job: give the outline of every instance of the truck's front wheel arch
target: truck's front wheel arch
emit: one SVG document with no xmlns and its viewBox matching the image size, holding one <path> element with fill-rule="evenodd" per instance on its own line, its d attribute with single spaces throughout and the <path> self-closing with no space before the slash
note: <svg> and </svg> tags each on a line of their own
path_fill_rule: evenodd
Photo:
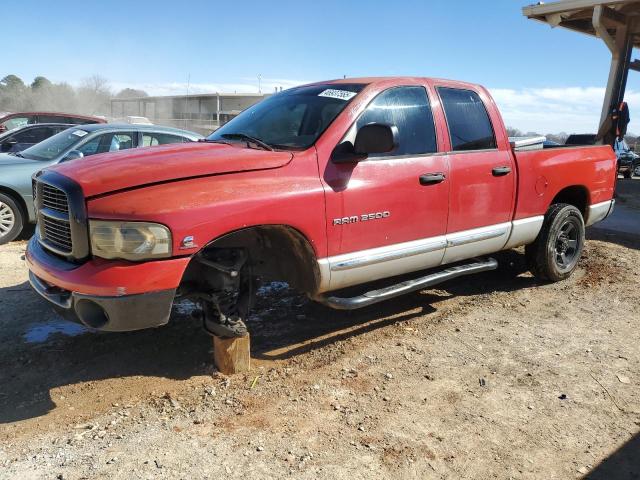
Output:
<svg viewBox="0 0 640 480">
<path fill-rule="evenodd" d="M 204 278 L 201 271 L 208 267 L 198 260 L 198 255 L 206 255 L 208 251 L 223 249 L 243 249 L 248 255 L 248 261 L 253 275 L 268 280 L 276 280 L 285 282 L 301 292 L 314 294 L 317 290 L 320 282 L 320 273 L 314 250 L 305 236 L 297 230 L 291 227 L 283 225 L 263 225 L 238 230 L 219 237 L 207 244 L 190 263 L 183 277 L 183 284 L 192 286 L 198 284 L 199 279 Z"/>
</svg>

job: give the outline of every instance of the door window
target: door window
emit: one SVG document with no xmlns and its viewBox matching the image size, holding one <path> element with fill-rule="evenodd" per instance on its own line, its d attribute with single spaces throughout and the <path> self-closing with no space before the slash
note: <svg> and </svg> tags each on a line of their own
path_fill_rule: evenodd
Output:
<svg viewBox="0 0 640 480">
<path fill-rule="evenodd" d="M 6 130 L 12 130 L 12 129 L 20 127 L 25 126 L 29 123 L 30 118 L 25 116 L 26 117 L 15 117 L 11 118 L 3 123 L 3 124 L 6 128 Z"/>
<path fill-rule="evenodd" d="M 38 123 L 61 123 L 61 122 L 65 123 L 65 118 L 63 117 L 58 116 L 54 115 L 39 115 L 38 118 Z"/>
<path fill-rule="evenodd" d="M 383 92 L 375 98 L 356 122 L 356 129 L 368 124 L 375 123 L 394 125 L 398 131 L 398 144 L 395 150 L 389 153 L 370 155 L 370 157 L 409 155 L 433 153 L 437 151 L 437 144 L 433 116 L 425 88 L 418 86 L 408 86 L 392 88 Z"/>
<path fill-rule="evenodd" d="M 80 125 L 85 124 L 92 124 L 99 123 L 94 120 L 82 118 L 74 117 L 61 117 L 58 121 L 65 123 Z"/>
<path fill-rule="evenodd" d="M 134 139 L 136 138 L 136 134 L 132 132 L 127 132 L 125 133 L 107 133 L 97 136 L 78 148 L 85 156 L 128 149 L 135 147 Z"/>
<path fill-rule="evenodd" d="M 469 90 L 439 87 L 438 92 L 442 101 L 446 117 L 453 151 L 496 149 L 496 142 L 494 132 L 485 106 L 477 93 Z"/>
<path fill-rule="evenodd" d="M 18 143 L 35 144 L 40 142 L 48 138 L 54 134 L 53 129 L 49 127 L 39 127 L 37 128 L 30 128 L 25 131 L 16 133 L 13 137 L 16 139 Z"/>
<path fill-rule="evenodd" d="M 143 146 L 147 147 L 150 146 L 178 143 L 190 142 L 189 139 L 181 136 L 168 134 L 164 133 L 144 132 L 143 135 Z"/>
<path fill-rule="evenodd" d="M 109 146 L 109 152 L 129 149 L 134 147 L 134 142 L 135 134 L 131 133 L 121 133 L 119 134 L 114 134 L 112 137 L 111 142 Z"/>
</svg>

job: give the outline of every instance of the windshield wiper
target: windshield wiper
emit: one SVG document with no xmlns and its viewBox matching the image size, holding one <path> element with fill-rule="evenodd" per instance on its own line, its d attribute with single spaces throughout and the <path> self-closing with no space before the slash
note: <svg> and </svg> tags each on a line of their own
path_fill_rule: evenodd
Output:
<svg viewBox="0 0 640 480">
<path fill-rule="evenodd" d="M 222 134 L 221 137 L 231 139 L 236 139 L 245 140 L 249 142 L 253 143 L 266 150 L 273 151 L 274 149 L 272 146 L 261 140 L 252 136 L 242 133 L 228 133 L 226 134 Z"/>
<path fill-rule="evenodd" d="M 14 155 L 21 158 L 27 158 L 20 152 L 10 152 L 11 155 Z"/>
</svg>

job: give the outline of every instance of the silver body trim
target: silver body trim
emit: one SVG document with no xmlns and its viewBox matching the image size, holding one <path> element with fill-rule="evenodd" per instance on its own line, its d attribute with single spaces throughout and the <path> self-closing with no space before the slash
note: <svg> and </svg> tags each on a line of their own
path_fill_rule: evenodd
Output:
<svg viewBox="0 0 640 480">
<path fill-rule="evenodd" d="M 504 248 L 509 249 L 528 244 L 534 241 L 542 228 L 544 221 L 544 215 L 538 216 L 512 221 L 512 230 L 508 241 Z"/>
<path fill-rule="evenodd" d="M 323 281 L 322 284 L 328 283 L 330 291 L 393 276 L 420 270 L 441 264 L 446 244 L 445 236 L 439 236 L 349 253 L 328 258 L 330 278 L 328 282 Z"/>
<path fill-rule="evenodd" d="M 389 246 L 362 252 L 358 252 L 358 256 L 347 255 L 345 260 L 338 260 L 339 257 L 333 257 L 331 263 L 331 271 L 340 271 L 399 259 L 440 250 L 446 246 L 446 241 L 444 237 L 437 237 L 426 241 L 410 242 L 403 244 L 392 245 L 393 249 L 390 251 Z"/>
<path fill-rule="evenodd" d="M 446 235 L 447 241 L 447 247 L 454 247 L 476 242 L 495 238 L 503 236 L 510 231 L 511 223 L 506 223 L 488 227 L 484 227 L 472 230 L 455 233 Z"/>
<path fill-rule="evenodd" d="M 610 201 L 601 202 L 596 204 L 590 205 L 588 210 L 587 217 L 585 222 L 585 226 L 590 226 L 598 222 L 603 220 L 609 216 L 613 212 L 615 205 L 615 200 L 608 200 Z"/>
<path fill-rule="evenodd" d="M 447 264 L 499 251 L 503 249 L 508 240 L 512 227 L 511 221 L 506 223 L 498 224 L 450 234 L 446 234 L 447 241 L 447 245 L 442 264 Z"/>
<path fill-rule="evenodd" d="M 449 234 L 343 254 L 317 260 L 321 278 L 318 294 L 380 279 L 413 272 L 472 258 L 531 243 L 536 239 L 544 221 L 544 216 L 536 216 L 528 218 Z"/>
</svg>

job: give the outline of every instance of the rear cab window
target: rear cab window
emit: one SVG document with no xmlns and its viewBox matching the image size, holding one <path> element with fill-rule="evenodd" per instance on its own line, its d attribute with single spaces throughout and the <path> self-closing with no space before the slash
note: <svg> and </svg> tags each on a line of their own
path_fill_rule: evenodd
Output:
<svg viewBox="0 0 640 480">
<path fill-rule="evenodd" d="M 494 131 L 487 111 L 483 102 L 477 93 L 471 90 L 445 87 L 436 87 L 442 103 L 451 141 L 451 150 L 456 151 L 465 151 L 495 149 L 497 146 Z"/>
</svg>

